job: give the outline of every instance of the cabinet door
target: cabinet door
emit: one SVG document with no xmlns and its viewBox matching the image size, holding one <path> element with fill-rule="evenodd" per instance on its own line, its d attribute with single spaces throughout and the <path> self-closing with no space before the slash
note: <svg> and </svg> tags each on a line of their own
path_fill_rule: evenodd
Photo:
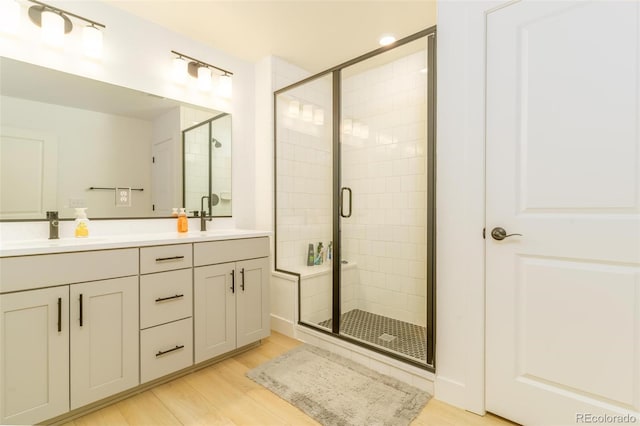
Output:
<svg viewBox="0 0 640 426">
<path fill-rule="evenodd" d="M 71 410 L 135 386 L 139 384 L 139 366 L 138 277 L 126 277 L 116 279 L 71 285 L 70 291 L 71 305 L 70 317 L 71 401 Z"/>
<path fill-rule="evenodd" d="M 234 263 L 228 263 L 217 265 L 194 268 L 194 335 L 195 363 L 200 362 L 230 351 L 236 348 L 236 318 L 235 295 L 238 291 L 239 279 L 236 273 Z"/>
<path fill-rule="evenodd" d="M 0 296 L 0 424 L 35 424 L 69 411 L 69 330 L 68 325 L 69 291 L 68 285 L 52 288 L 14 293 Z"/>
<path fill-rule="evenodd" d="M 240 347 L 259 340 L 270 335 L 269 284 L 269 270 L 270 266 L 268 257 L 237 262 L 236 269 L 240 279 L 236 298 L 237 310 L 237 346 Z"/>
</svg>

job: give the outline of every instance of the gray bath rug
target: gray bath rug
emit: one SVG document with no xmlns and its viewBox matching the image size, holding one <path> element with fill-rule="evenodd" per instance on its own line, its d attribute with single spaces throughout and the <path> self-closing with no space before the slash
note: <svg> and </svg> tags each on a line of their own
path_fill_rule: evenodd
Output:
<svg viewBox="0 0 640 426">
<path fill-rule="evenodd" d="M 408 425 L 420 412 L 431 397 L 428 393 L 377 372 L 348 359 L 310 345 L 302 345 L 247 372 L 247 376 L 297 407 L 323 425 L 345 426 L 350 425 Z"/>
</svg>

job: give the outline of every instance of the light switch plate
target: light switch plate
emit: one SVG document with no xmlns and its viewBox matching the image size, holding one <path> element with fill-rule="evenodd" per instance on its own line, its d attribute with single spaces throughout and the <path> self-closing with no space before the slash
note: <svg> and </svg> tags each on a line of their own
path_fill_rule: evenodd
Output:
<svg viewBox="0 0 640 426">
<path fill-rule="evenodd" d="M 115 190 L 115 203 L 116 207 L 131 207 L 131 188 L 126 188 L 116 187 Z"/>
</svg>

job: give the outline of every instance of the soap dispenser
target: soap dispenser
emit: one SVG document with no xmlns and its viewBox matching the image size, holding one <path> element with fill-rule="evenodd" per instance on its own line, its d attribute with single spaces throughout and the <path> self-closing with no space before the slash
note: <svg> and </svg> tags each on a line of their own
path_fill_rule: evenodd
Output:
<svg viewBox="0 0 640 426">
<path fill-rule="evenodd" d="M 180 211 L 178 215 L 177 228 L 178 232 L 180 233 L 184 233 L 188 232 L 188 220 L 186 215 L 185 208 L 180 208 Z"/>
<path fill-rule="evenodd" d="M 76 217 L 75 222 L 75 237 L 80 238 L 85 238 L 89 236 L 89 230 L 88 226 L 89 224 L 89 220 L 86 213 L 87 208 L 75 208 L 75 213 Z"/>
</svg>

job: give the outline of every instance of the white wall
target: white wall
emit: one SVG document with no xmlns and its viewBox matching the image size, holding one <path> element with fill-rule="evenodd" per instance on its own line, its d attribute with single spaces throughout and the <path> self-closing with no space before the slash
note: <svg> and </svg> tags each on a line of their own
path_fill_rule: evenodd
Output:
<svg viewBox="0 0 640 426">
<path fill-rule="evenodd" d="M 437 44 L 438 77 L 437 160 L 437 246 L 436 391 L 437 398 L 480 414 L 484 413 L 484 243 L 482 232 L 484 225 L 484 124 L 485 12 L 503 2 L 473 1 L 442 1 L 438 3 Z"/>
<path fill-rule="evenodd" d="M 85 59 L 80 53 L 80 24 L 64 39 L 68 42 L 63 49 L 52 49 L 42 44 L 38 27 L 30 23 L 27 14 L 28 3 L 22 3 L 23 13 L 20 29 L 17 35 L 0 34 L 0 55 L 23 61 L 170 98 L 203 107 L 229 112 L 233 115 L 233 164 L 239 166 L 233 166 L 234 223 L 241 227 L 251 228 L 255 226 L 255 200 L 254 91 L 254 69 L 252 64 L 170 31 L 164 28 L 98 1 L 49 1 L 53 5 L 104 24 L 104 54 L 102 59 L 97 61 Z M 190 87 L 178 86 L 170 80 L 170 73 L 173 56 L 171 50 L 179 51 L 233 72 L 233 99 L 229 102 L 198 91 Z"/>
</svg>

